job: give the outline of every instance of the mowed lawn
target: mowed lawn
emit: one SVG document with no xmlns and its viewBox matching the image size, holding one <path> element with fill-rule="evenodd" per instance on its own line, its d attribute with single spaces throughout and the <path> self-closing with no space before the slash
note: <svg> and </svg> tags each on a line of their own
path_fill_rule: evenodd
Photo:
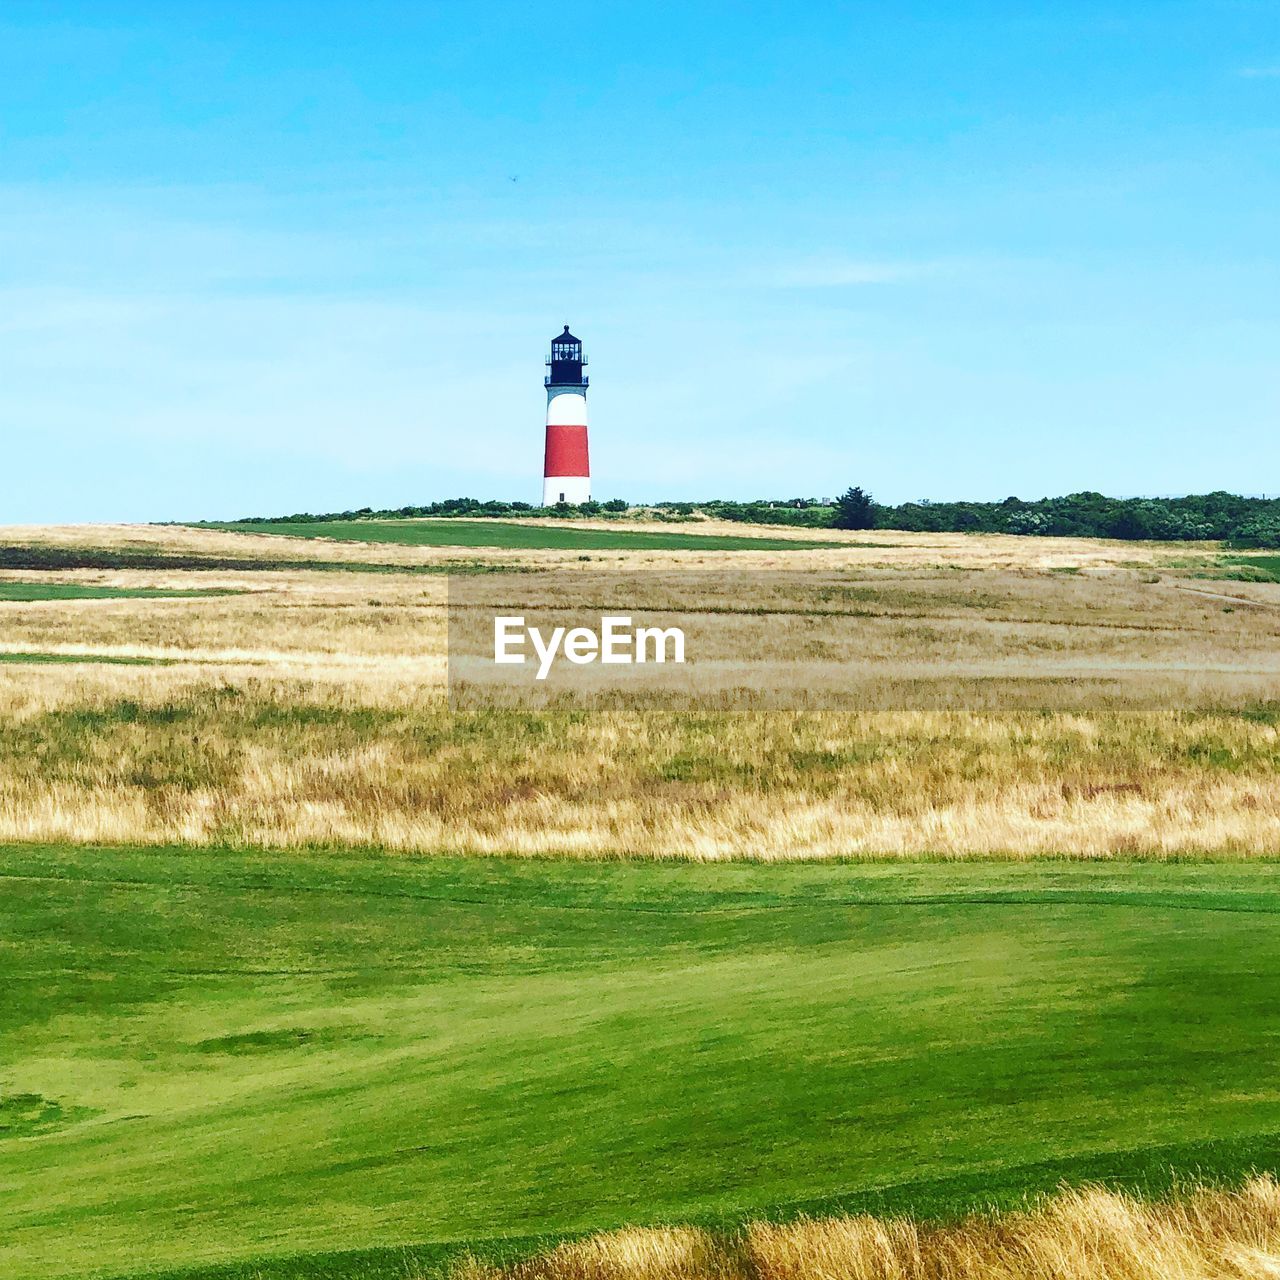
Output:
<svg viewBox="0 0 1280 1280">
<path fill-rule="evenodd" d="M 403 1277 L 406 1259 L 439 1257 L 431 1242 L 480 1242 L 660 1220 L 732 1221 L 746 1214 L 872 1208 L 942 1213 L 1053 1186 L 1062 1175 L 1167 1182 L 1172 1168 L 1227 1174 L 1280 1160 L 1280 893 L 1271 865 L 908 863 L 853 865 L 698 865 L 251 855 L 229 852 L 26 849 L 0 850 L 0 1273 L 10 1280 L 128 1274 L 200 1266 L 234 1277 Z"/>
<path fill-rule="evenodd" d="M 174 589 L 135 587 L 131 588 L 73 583 L 54 583 L 23 580 L 19 581 L 0 581 L 0 602 L 33 602 L 100 599 L 179 599 L 240 594 L 232 589 Z"/>
<path fill-rule="evenodd" d="M 1219 563 L 1234 571 L 1247 568 L 1261 577 L 1265 575 L 1273 581 L 1280 581 L 1280 555 L 1251 554 L 1221 557 Z"/>
<path fill-rule="evenodd" d="M 22 651 L 18 652 L 0 652 L 0 665 L 79 665 L 86 664 L 132 666 L 164 666 L 179 665 L 180 660 L 172 659 L 121 656 L 97 654 L 70 654 Z"/>
<path fill-rule="evenodd" d="M 193 526 L 235 532 L 422 546 L 485 547 L 511 549 L 650 550 L 747 550 L 770 551 L 822 548 L 845 545 L 831 540 L 703 534 L 680 532 L 574 528 L 493 520 L 407 519 L 272 523 L 208 522 Z"/>
</svg>

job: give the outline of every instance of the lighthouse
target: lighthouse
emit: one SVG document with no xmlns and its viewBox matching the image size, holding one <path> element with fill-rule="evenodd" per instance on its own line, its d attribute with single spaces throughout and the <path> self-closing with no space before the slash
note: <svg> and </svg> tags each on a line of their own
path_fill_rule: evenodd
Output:
<svg viewBox="0 0 1280 1280">
<path fill-rule="evenodd" d="M 561 502 L 576 505 L 590 500 L 590 478 L 586 397 L 588 381 L 583 369 L 587 363 L 580 340 L 571 334 L 567 323 L 562 333 L 552 340 L 551 353 L 545 360 L 549 370 L 544 380 L 547 396 L 543 506 L 553 506 Z"/>
</svg>

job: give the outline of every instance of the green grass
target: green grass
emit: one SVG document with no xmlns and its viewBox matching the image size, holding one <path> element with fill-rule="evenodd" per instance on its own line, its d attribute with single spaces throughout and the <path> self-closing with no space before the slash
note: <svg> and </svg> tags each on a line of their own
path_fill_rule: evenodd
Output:
<svg viewBox="0 0 1280 1280">
<path fill-rule="evenodd" d="M 1250 554 L 1252 555 L 1225 556 L 1219 562 L 1219 568 L 1215 570 L 1211 576 L 1218 578 L 1247 581 L 1280 582 L 1280 555 Z"/>
<path fill-rule="evenodd" d="M 406 1256 L 431 1267 L 465 1240 L 486 1251 L 528 1248 L 528 1240 L 636 1221 L 734 1222 L 749 1214 L 887 1207 L 943 1215 L 1053 1187 L 1064 1175 L 1167 1188 L 1173 1170 L 1229 1178 L 1253 1166 L 1280 1168 L 1280 876 L 1262 864 L 893 863 L 848 865 L 716 866 L 24 848 L 0 851 L 0 1115 L 22 1131 L 0 1137 L 0 1273 L 15 1280 L 204 1268 L 198 1274 L 273 1279 L 401 1276 Z"/>
<path fill-rule="evenodd" d="M 91 599 L 187 598 L 230 595 L 239 593 L 230 589 L 194 589 L 126 588 L 82 584 L 50 583 L 26 581 L 0 581 L 0 602 L 32 602 Z"/>
<path fill-rule="evenodd" d="M 410 520 L 365 520 L 283 523 L 204 523 L 193 526 L 235 532 L 424 546 L 453 546 L 534 549 L 618 550 L 749 550 L 772 551 L 820 548 L 846 545 L 832 541 L 651 531 L 571 528 L 490 520 L 418 519 Z"/>
<path fill-rule="evenodd" d="M 111 550 L 88 547 L 55 547 L 0 545 L 0 570 L 63 571 L 81 569 L 110 570 L 151 570 L 260 572 L 301 571 L 394 574 L 451 574 L 516 572 L 517 566 L 489 564 L 472 560 L 456 560 L 442 563 L 398 565 L 392 563 L 337 561 L 320 558 L 232 557 L 143 552 L 129 548 Z M 218 594 L 214 590 L 202 594 Z"/>
<path fill-rule="evenodd" d="M 140 666 L 177 665 L 182 660 L 144 657 L 85 654 L 69 654 L 34 652 L 0 652 L 0 664 L 19 665 L 55 665 L 92 663 L 110 665 Z"/>
</svg>

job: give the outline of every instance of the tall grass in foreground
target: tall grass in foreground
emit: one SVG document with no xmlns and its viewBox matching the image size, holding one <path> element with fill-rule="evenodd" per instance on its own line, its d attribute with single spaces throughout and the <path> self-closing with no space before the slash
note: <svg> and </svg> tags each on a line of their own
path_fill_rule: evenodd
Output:
<svg viewBox="0 0 1280 1280">
<path fill-rule="evenodd" d="M 1155 856 L 1205 853 L 1267 855 L 1280 848 L 1280 710 L 1266 706 L 1247 712 L 1150 711 L 1073 713 L 916 711 L 706 714 L 623 711 L 588 714 L 494 711 L 451 715 L 439 694 L 399 705 L 363 705 L 349 688 L 252 679 L 218 688 L 186 685 L 172 669 L 110 669 L 95 694 L 65 668 L 43 667 L 36 688 L 0 690 L 0 840 L 292 847 L 347 844 L 419 852 L 789 858 L 881 854 Z M 40 696 L 66 684 L 68 699 Z"/>
<path fill-rule="evenodd" d="M 626 1229 L 563 1244 L 540 1256 L 501 1270 L 468 1260 L 460 1269 L 458 1280 L 1242 1280 L 1280 1276 L 1280 1185 L 1269 1175 L 1254 1178 L 1238 1190 L 1199 1190 L 1173 1202 L 1144 1202 L 1127 1195 L 1095 1188 L 1066 1191 L 1030 1211 L 1002 1216 L 974 1216 L 954 1225 L 926 1225 L 907 1219 L 880 1219 L 864 1216 L 802 1221 L 780 1225 L 755 1222 L 734 1236 L 688 1227 Z"/>
</svg>

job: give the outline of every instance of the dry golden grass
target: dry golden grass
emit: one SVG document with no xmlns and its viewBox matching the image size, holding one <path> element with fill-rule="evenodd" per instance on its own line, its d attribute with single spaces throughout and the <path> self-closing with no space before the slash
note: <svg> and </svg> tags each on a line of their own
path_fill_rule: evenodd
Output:
<svg viewBox="0 0 1280 1280">
<path fill-rule="evenodd" d="M 401 850 L 710 858 L 914 854 L 1080 855 L 1269 854 L 1280 850 L 1280 721 L 1268 708 L 1280 690 L 1280 586 L 1194 582 L 1142 570 L 1093 567 L 1156 550 L 1074 541 L 875 534 L 878 548 L 796 553 L 765 618 L 741 611 L 743 552 L 708 557 L 724 584 L 715 609 L 690 619 L 690 646 L 777 659 L 770 674 L 812 691 L 832 679 L 863 689 L 863 709 L 671 713 L 635 705 L 594 712 L 450 711 L 445 700 L 445 578 L 411 573 L 141 570 L 7 573 L 6 577 L 126 586 L 231 588 L 244 594 L 192 599 L 108 599 L 0 604 L 0 653 L 162 660 L 166 666 L 0 664 L 0 840 L 366 844 Z M 122 528 L 0 531 L 0 538 L 278 556 L 282 548 L 356 562 L 397 555 L 416 565 L 457 549 L 343 545 L 202 531 Z M 607 555 L 507 552 L 501 558 L 524 568 L 561 556 L 555 589 L 568 600 Z M 535 592 L 538 574 L 473 577 L 503 595 Z M 702 559 L 634 552 L 618 562 L 649 569 Z M 823 615 L 835 607 L 850 614 L 835 627 Z"/>
<path fill-rule="evenodd" d="M 1244 583 L 1224 601 L 1217 586 L 1116 569 L 1069 576 L 1028 570 L 874 569 L 835 571 L 813 568 L 802 571 L 633 574 L 620 593 L 616 575 L 585 570 L 468 577 L 453 588 L 454 613 L 471 624 L 451 631 L 451 664 L 473 654 L 481 659 L 462 674 L 494 684 L 511 681 L 511 669 L 492 666 L 492 615 L 516 611 L 536 622 L 596 625 L 601 612 L 644 610 L 684 628 L 691 660 L 687 667 L 633 668 L 632 680 L 680 692 L 743 691 L 732 705 L 857 707 L 862 709 L 949 708 L 991 712 L 1024 709 L 1076 710 L 1252 705 L 1280 694 L 1280 586 Z M 539 705 L 561 689 L 608 689 L 618 678 L 616 669 L 562 666 L 542 685 L 529 678 L 526 705 Z"/>
<path fill-rule="evenodd" d="M 366 844 L 407 851 L 715 858 L 776 858 L 919 853 L 1104 856 L 1215 853 L 1267 854 L 1280 847 L 1280 792 L 1273 786 L 1278 730 L 1266 720 L 1172 712 L 1076 714 L 929 712 L 727 714 L 697 717 L 656 712 L 536 715 L 496 711 L 451 715 L 439 694 L 417 701 L 393 680 L 262 680 L 224 668 L 220 685 L 208 687 L 210 670 L 51 667 L 0 677 L 0 711 L 9 726 L 0 743 L 0 839 L 261 844 Z"/>
<path fill-rule="evenodd" d="M 844 1217 L 782 1224 L 753 1223 L 736 1236 L 687 1227 L 626 1229 L 563 1244 L 545 1254 L 501 1270 L 469 1260 L 458 1268 L 458 1280 L 1271 1280 L 1280 1275 L 1280 1184 L 1266 1176 L 1255 1178 L 1238 1190 L 1197 1190 L 1170 1202 L 1148 1202 L 1097 1188 L 1066 1191 L 1031 1210 L 999 1216 L 974 1216 L 954 1225 L 926 1225 L 904 1218 Z"/>
</svg>

